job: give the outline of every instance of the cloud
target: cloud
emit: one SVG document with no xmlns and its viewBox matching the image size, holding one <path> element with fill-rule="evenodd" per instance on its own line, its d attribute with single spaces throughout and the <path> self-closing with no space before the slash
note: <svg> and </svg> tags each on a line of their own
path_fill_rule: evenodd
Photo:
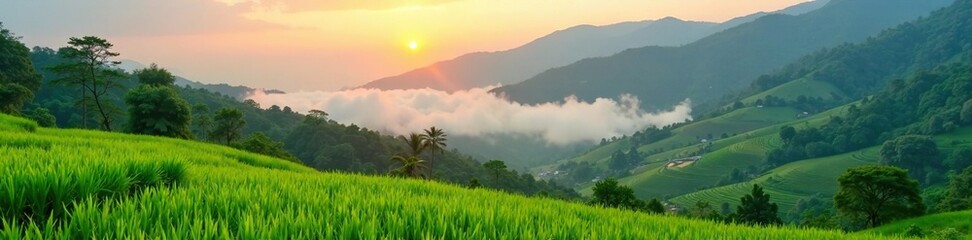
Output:
<svg viewBox="0 0 972 240">
<path fill-rule="evenodd" d="M 432 6 L 446 3 L 455 2 L 461 0 L 329 0 L 325 1 L 313 0 L 214 0 L 232 6 L 236 6 L 242 4 L 257 8 L 269 10 L 279 10 L 285 12 L 333 11 L 342 10 L 384 10 L 404 7 L 427 6 Z"/>
<path fill-rule="evenodd" d="M 255 93 L 248 97 L 265 106 L 288 106 L 302 113 L 316 108 L 327 112 L 332 120 L 348 124 L 352 123 L 372 129 L 399 135 L 420 131 L 432 126 L 443 128 L 450 134 L 476 137 L 509 134 L 535 137 L 555 146 L 584 142 L 595 142 L 601 139 L 633 133 L 650 126 L 662 126 L 691 119 L 691 108 L 688 100 L 673 107 L 669 112 L 648 113 L 640 110 L 640 101 L 635 96 L 623 95 L 617 100 L 600 98 L 588 104 L 570 96 L 560 103 L 549 103 L 534 105 L 524 105 L 488 94 L 488 88 L 477 88 L 472 90 L 449 93 L 430 89 L 412 90 L 390 90 L 360 89 L 332 92 L 302 92 L 283 94 L 271 94 Z"/>
</svg>

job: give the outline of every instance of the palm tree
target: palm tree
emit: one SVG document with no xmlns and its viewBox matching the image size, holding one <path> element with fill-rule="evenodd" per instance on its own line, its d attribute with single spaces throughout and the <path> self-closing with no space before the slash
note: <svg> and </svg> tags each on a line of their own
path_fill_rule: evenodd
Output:
<svg viewBox="0 0 972 240">
<path fill-rule="evenodd" d="M 398 174 L 403 176 L 418 177 L 422 177 L 421 169 L 425 168 L 425 161 L 419 158 L 421 154 L 427 146 L 425 139 L 421 134 L 412 133 L 407 137 L 403 136 L 399 136 L 399 139 L 403 140 L 410 151 L 409 155 L 396 155 L 389 159 L 392 161 L 402 163 L 401 167 L 391 170 L 392 173 Z"/>
<path fill-rule="evenodd" d="M 418 158 L 427 146 L 426 142 L 426 138 L 422 135 L 415 133 L 411 133 L 407 138 L 404 136 L 399 136 L 399 139 L 403 140 L 409 148 L 411 156 Z"/>
<path fill-rule="evenodd" d="M 424 166 L 425 161 L 418 158 L 414 156 L 404 156 L 396 155 L 389 160 L 401 163 L 402 165 L 401 167 L 394 169 L 390 172 L 403 176 L 416 177 L 422 177 L 422 173 L 421 169 L 426 167 Z"/>
<path fill-rule="evenodd" d="M 430 165 L 429 172 L 429 177 L 434 177 L 433 173 L 434 169 L 434 156 L 436 151 L 441 151 L 447 146 L 446 141 L 447 141 L 445 132 L 441 129 L 433 126 L 429 129 L 424 130 L 425 134 L 421 135 L 425 138 L 425 143 L 432 151 L 429 164 Z"/>
</svg>

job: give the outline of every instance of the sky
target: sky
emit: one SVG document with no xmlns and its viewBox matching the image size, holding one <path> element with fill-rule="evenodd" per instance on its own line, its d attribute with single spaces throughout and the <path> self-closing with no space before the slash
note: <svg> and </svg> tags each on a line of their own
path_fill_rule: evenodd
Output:
<svg viewBox="0 0 972 240">
<path fill-rule="evenodd" d="M 505 50 L 516 47 L 557 30 L 581 24 L 603 25 L 627 21 L 638 21 L 672 16 L 688 20 L 719 22 L 756 12 L 777 10 L 806 0 L 447 0 L 176 0 L 154 1 L 110 0 L 2 0 L 4 8 L 0 8 L 0 21 L 30 46 L 61 47 L 69 37 L 93 35 L 105 38 L 112 42 L 121 59 L 130 59 L 146 64 L 154 62 L 188 79 L 208 83 L 225 83 L 291 91 L 330 91 L 351 87 L 472 52 Z"/>
</svg>

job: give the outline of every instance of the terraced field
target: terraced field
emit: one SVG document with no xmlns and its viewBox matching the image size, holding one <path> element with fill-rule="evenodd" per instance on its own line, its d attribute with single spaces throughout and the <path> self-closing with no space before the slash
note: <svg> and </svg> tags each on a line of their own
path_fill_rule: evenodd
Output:
<svg viewBox="0 0 972 240">
<path fill-rule="evenodd" d="M 800 96 L 812 97 L 814 98 L 818 97 L 827 100 L 833 99 L 834 96 L 845 97 L 842 91 L 829 83 L 820 81 L 804 79 L 798 79 L 800 80 L 791 81 L 758 94 L 746 98 L 740 101 L 747 104 L 752 104 L 758 99 L 764 99 L 765 97 L 770 95 L 784 99 L 788 101 L 796 100 Z"/>
<path fill-rule="evenodd" d="M 705 138 L 710 134 L 717 137 L 724 133 L 731 135 L 743 133 L 768 126 L 794 120 L 799 111 L 786 107 L 758 108 L 752 107 L 731 112 L 721 116 L 689 124 L 680 128 L 673 130 L 673 136 L 657 142 L 645 145 L 639 146 L 639 151 L 648 152 L 658 149 L 666 150 L 661 155 L 650 157 L 648 162 L 665 161 L 678 155 L 683 155 L 687 151 L 693 151 L 697 149 L 701 138 Z M 549 165 L 534 168 L 534 172 L 548 169 L 567 161 L 582 162 L 591 162 L 606 167 L 611 155 L 618 150 L 627 150 L 631 143 L 627 140 L 622 140 L 595 149 L 579 156 Z M 658 158 L 665 155 L 663 159 Z M 741 140 L 745 138 L 737 138 Z"/>
<path fill-rule="evenodd" d="M 873 235 L 791 228 L 756 228 L 597 207 L 545 198 L 531 198 L 483 189 L 473 189 L 421 180 L 318 172 L 291 162 L 248 153 L 217 145 L 164 138 L 80 130 L 45 129 L 25 120 L 0 115 L 0 238 L 9 239 L 388 239 L 714 239 L 718 238 L 871 239 Z"/>
<path fill-rule="evenodd" d="M 781 211 L 787 211 L 795 205 L 798 200 L 812 196 L 818 193 L 826 197 L 832 196 L 837 190 L 836 178 L 848 168 L 868 164 L 877 163 L 879 156 L 879 146 L 865 149 L 844 154 L 795 162 L 778 167 L 751 181 L 704 190 L 673 198 L 672 201 L 681 205 L 691 204 L 699 200 L 704 200 L 720 204 L 726 202 L 733 206 L 738 205 L 740 198 L 751 191 L 753 184 L 760 184 L 771 196 L 772 201 L 780 205 Z"/>
</svg>

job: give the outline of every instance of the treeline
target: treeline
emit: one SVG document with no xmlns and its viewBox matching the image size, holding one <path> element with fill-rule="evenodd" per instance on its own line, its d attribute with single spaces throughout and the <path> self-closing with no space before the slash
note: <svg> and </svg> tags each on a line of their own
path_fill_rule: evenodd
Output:
<svg viewBox="0 0 972 240">
<path fill-rule="evenodd" d="M 904 77 L 916 69 L 929 69 L 946 63 L 972 61 L 972 36 L 963 33 L 972 32 L 972 25 L 967 22 L 972 16 L 972 1 L 964 0 L 957 0 L 949 7 L 933 12 L 927 17 L 903 24 L 885 31 L 879 35 L 859 44 L 846 44 L 806 56 L 774 73 L 761 76 L 752 83 L 750 89 L 742 95 L 752 95 L 797 79 L 806 79 L 824 81 L 832 84 L 847 94 L 850 99 L 858 99 L 872 94 L 880 90 L 892 79 Z"/>
<path fill-rule="evenodd" d="M 394 137 L 382 135 L 376 131 L 354 125 L 344 125 L 328 119 L 326 112 L 316 111 L 308 115 L 299 114 L 286 106 L 270 106 L 265 109 L 252 100 L 240 102 L 236 97 L 191 87 L 179 87 L 174 84 L 176 77 L 164 68 L 154 65 L 130 73 L 119 69 L 113 46 L 109 41 L 96 37 L 71 38 L 66 47 L 55 49 L 40 47 L 29 49 L 14 35 L 0 26 L 0 49 L 4 54 L 0 55 L 0 103 L 3 113 L 28 117 L 47 127 L 80 128 L 164 136 L 218 143 L 249 151 L 298 162 L 323 171 L 338 171 L 382 175 L 391 174 L 392 170 L 401 167 L 401 163 L 390 160 L 394 155 L 404 153 L 408 147 Z M 433 177 L 437 180 L 466 185 L 475 178 L 482 186 L 530 195 L 540 194 L 564 198 L 579 198 L 579 194 L 568 188 L 544 181 L 537 181 L 531 175 L 507 169 L 497 170 L 488 169 L 475 159 L 457 152 L 438 150 L 434 157 Z M 422 158 L 431 159 L 431 153 L 424 153 Z M 498 181 L 479 181 L 485 179 L 496 179 L 498 175 Z"/>
</svg>

